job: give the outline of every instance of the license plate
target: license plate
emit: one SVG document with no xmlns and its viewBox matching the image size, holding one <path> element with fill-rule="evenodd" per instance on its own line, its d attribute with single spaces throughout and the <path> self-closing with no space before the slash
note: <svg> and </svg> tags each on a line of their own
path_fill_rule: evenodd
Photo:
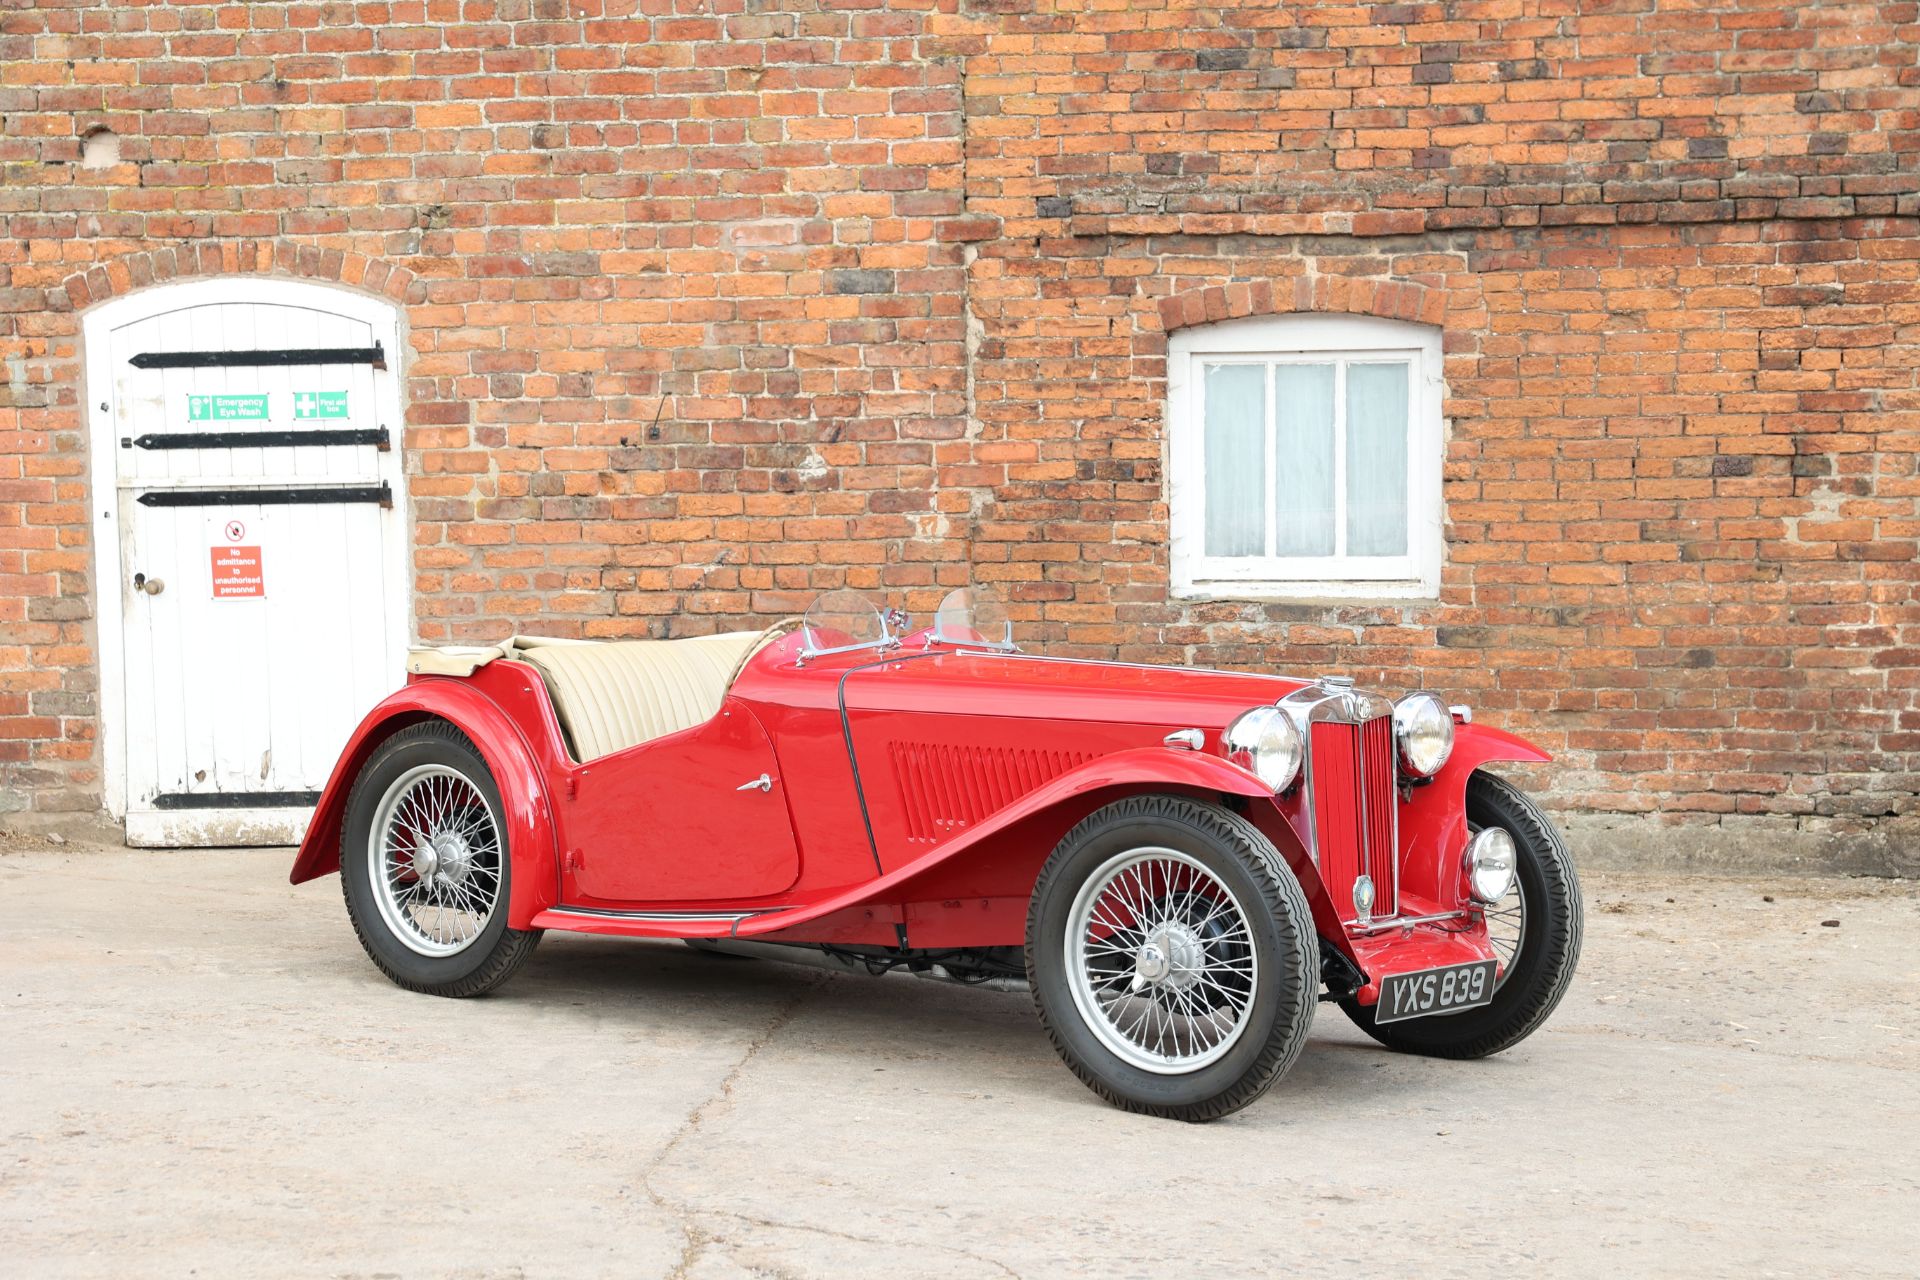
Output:
<svg viewBox="0 0 1920 1280">
<path fill-rule="evenodd" d="M 1496 961 L 1486 960 L 1457 965 L 1393 975 L 1383 979 L 1375 1014 L 1376 1024 L 1461 1011 L 1483 1006 L 1491 1001 L 1495 980 Z"/>
</svg>

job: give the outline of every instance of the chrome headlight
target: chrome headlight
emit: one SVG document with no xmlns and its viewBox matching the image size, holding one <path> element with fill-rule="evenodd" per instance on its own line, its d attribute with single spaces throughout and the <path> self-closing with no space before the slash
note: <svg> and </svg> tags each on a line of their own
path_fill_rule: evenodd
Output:
<svg viewBox="0 0 1920 1280">
<path fill-rule="evenodd" d="M 1418 778 L 1432 777 L 1443 767 L 1450 755 L 1454 739 L 1454 724 L 1451 713 L 1438 697 L 1430 693 L 1411 693 L 1399 700 L 1394 707 L 1393 720 L 1400 764 L 1407 773 Z"/>
<path fill-rule="evenodd" d="M 1276 793 L 1285 790 L 1298 777 L 1304 753 L 1301 735 L 1290 717 L 1274 706 L 1260 706 L 1245 712 L 1231 723 L 1223 736 L 1228 758 L 1253 772 Z"/>
<path fill-rule="evenodd" d="M 1489 827 L 1476 834 L 1469 844 L 1465 854 L 1465 868 L 1472 897 L 1480 903 L 1490 905 L 1504 898 L 1514 883 L 1517 861 L 1516 847 L 1510 833 L 1499 827 Z"/>
</svg>

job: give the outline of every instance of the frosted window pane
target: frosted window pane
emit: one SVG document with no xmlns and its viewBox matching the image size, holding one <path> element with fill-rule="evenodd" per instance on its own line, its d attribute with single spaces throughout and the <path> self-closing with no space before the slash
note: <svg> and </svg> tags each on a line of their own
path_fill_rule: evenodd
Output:
<svg viewBox="0 0 1920 1280">
<path fill-rule="evenodd" d="M 1256 365 L 1210 365 L 1205 367 L 1205 554 L 1209 556 L 1258 556 L 1265 551 L 1265 439 L 1264 368 Z"/>
<path fill-rule="evenodd" d="M 1330 364 L 1284 364 L 1275 366 L 1276 460 L 1276 554 L 1282 556 L 1325 556 L 1334 554 L 1334 366 Z"/>
<path fill-rule="evenodd" d="M 1352 363 L 1347 369 L 1347 554 L 1358 556 L 1398 556 L 1407 554 L 1408 526 L 1408 368 L 1406 364 Z"/>
</svg>

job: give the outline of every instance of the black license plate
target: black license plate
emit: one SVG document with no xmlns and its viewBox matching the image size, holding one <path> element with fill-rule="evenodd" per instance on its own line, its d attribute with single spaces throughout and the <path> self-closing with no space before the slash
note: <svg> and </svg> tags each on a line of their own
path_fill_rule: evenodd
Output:
<svg viewBox="0 0 1920 1280">
<path fill-rule="evenodd" d="M 1375 1014 L 1376 1024 L 1457 1012 L 1487 1005 L 1492 998 L 1496 975 L 1496 961 L 1487 960 L 1394 975 L 1383 979 Z"/>
</svg>

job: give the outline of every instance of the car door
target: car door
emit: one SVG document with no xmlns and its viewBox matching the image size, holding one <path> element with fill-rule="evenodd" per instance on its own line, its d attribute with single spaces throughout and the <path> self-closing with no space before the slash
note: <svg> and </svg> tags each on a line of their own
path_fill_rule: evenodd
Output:
<svg viewBox="0 0 1920 1280">
<path fill-rule="evenodd" d="M 616 909 L 764 897 L 782 892 L 798 879 L 800 863 L 778 762 L 765 729 L 745 703 L 732 698 L 706 723 L 587 763 L 574 771 L 574 796 L 565 811 L 562 892 L 566 903 Z"/>
</svg>

